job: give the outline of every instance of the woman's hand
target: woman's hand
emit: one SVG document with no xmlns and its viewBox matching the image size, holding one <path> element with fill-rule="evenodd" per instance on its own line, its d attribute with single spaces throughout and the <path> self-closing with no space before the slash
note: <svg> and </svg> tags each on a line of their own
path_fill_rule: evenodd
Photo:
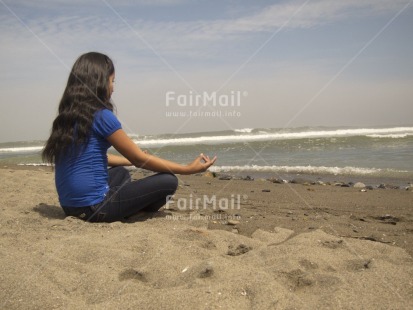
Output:
<svg viewBox="0 0 413 310">
<path fill-rule="evenodd" d="M 202 153 L 193 161 L 193 162 L 187 165 L 188 169 L 188 174 L 203 172 L 207 170 L 210 166 L 214 164 L 217 158 L 215 155 L 215 157 L 211 159 L 207 156 Z"/>
</svg>

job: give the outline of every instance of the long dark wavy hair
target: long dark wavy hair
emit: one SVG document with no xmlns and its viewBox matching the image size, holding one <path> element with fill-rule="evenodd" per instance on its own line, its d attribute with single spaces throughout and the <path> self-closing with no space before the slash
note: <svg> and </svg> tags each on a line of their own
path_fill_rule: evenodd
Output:
<svg viewBox="0 0 413 310">
<path fill-rule="evenodd" d="M 60 156 L 69 151 L 73 151 L 79 154 L 88 144 L 95 113 L 99 110 L 106 109 L 113 111 L 114 107 L 110 100 L 109 77 L 115 72 L 112 60 L 107 56 L 103 54 L 95 52 L 90 52 L 80 56 L 74 64 L 69 76 L 68 81 L 58 108 L 58 114 L 53 123 L 50 136 L 46 143 L 42 153 L 42 157 L 45 162 L 54 163 L 59 160 Z"/>
</svg>

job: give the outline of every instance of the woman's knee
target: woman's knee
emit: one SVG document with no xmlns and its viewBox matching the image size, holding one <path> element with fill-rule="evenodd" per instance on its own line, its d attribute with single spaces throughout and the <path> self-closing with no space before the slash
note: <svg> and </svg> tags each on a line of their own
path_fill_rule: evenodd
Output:
<svg viewBox="0 0 413 310">
<path fill-rule="evenodd" d="M 170 173 L 162 173 L 158 175 L 162 177 L 163 184 L 170 188 L 175 192 L 178 186 L 178 179 L 174 174 Z"/>
<path fill-rule="evenodd" d="M 166 172 L 162 172 L 155 175 L 156 179 L 156 184 L 163 189 L 168 189 L 173 193 L 175 192 L 178 187 L 178 178 L 172 173 Z"/>
</svg>

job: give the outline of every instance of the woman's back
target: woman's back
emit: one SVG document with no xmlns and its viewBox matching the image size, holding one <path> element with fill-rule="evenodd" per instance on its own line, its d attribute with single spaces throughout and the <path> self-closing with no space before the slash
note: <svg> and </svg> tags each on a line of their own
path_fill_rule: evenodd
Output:
<svg viewBox="0 0 413 310">
<path fill-rule="evenodd" d="M 56 186 L 59 196 L 59 200 L 62 206 L 87 206 L 99 203 L 103 200 L 109 188 L 108 184 L 107 159 L 107 149 L 112 145 L 105 139 L 115 131 L 121 128 L 121 124 L 110 110 L 105 109 L 96 112 L 93 123 L 89 142 L 83 150 L 78 154 L 72 149 L 61 155 L 55 166 L 56 170 L 55 177 Z"/>
</svg>

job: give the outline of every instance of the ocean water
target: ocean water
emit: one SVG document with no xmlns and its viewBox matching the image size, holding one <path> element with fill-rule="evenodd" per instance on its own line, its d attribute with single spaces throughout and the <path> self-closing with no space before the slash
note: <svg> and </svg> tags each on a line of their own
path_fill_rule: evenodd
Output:
<svg viewBox="0 0 413 310">
<path fill-rule="evenodd" d="M 146 149 L 153 154 L 182 163 L 190 162 L 197 155 L 202 152 L 210 156 L 218 155 L 218 160 L 210 171 L 239 175 L 253 175 L 257 177 L 289 177 L 298 175 L 317 176 L 321 175 L 331 179 L 342 177 L 358 179 L 367 177 L 381 179 L 389 178 L 405 183 L 413 180 L 413 127 L 367 128 L 346 128 L 307 127 L 303 128 L 278 129 L 274 128 L 248 128 L 233 130 L 184 134 L 176 134 L 150 135 L 142 136 L 133 134 L 129 135 L 141 148 Z M 42 165 L 39 154 L 45 141 L 20 142 L 0 143 L 0 165 L 14 164 L 27 165 Z"/>
</svg>

